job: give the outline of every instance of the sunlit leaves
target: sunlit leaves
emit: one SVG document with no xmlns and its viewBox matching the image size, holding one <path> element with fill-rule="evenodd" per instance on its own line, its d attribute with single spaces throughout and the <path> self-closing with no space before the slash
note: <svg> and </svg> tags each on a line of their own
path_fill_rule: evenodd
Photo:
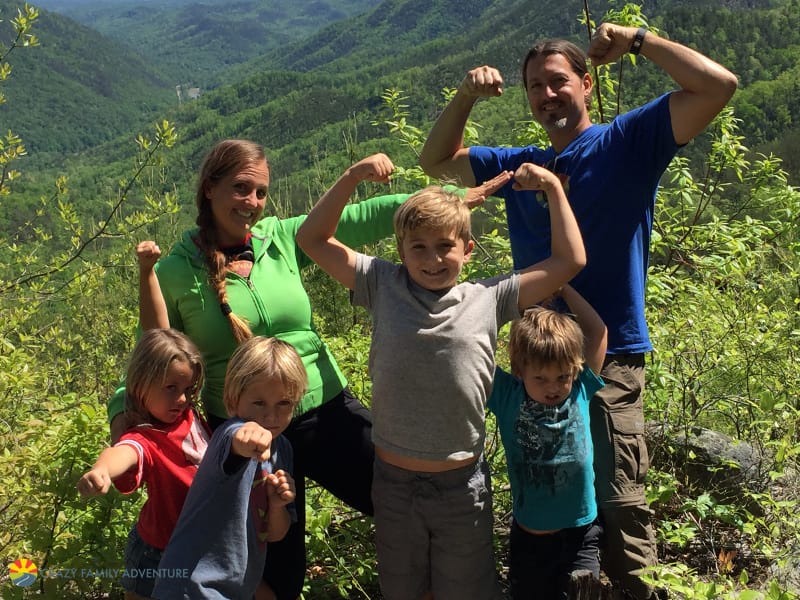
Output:
<svg viewBox="0 0 800 600">
<path fill-rule="evenodd" d="M 5 139 L 0 138 L 0 196 L 7 196 L 10 192 L 10 188 L 8 184 L 20 175 L 19 171 L 11 168 L 11 164 L 28 153 L 27 152 L 21 138 L 9 130 L 6 134 Z"/>
</svg>

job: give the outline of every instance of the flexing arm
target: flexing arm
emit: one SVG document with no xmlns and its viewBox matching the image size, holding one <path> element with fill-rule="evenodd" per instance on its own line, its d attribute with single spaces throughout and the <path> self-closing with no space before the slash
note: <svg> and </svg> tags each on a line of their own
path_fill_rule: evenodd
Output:
<svg viewBox="0 0 800 600">
<path fill-rule="evenodd" d="M 170 324 L 166 305 L 154 267 L 161 254 L 159 246 L 153 241 L 143 241 L 136 245 L 136 251 L 139 264 L 139 321 L 141 330 L 170 328 Z M 111 418 L 110 428 L 112 445 L 116 443 L 120 438 L 134 423 L 129 421 L 123 409 Z M 124 405 L 124 387 L 116 392 L 112 400 L 120 410 Z"/>
<path fill-rule="evenodd" d="M 360 182 L 367 181 L 388 183 L 394 167 L 390 159 L 385 154 L 375 154 L 359 161 L 349 168 L 320 199 L 311 211 L 297 232 L 296 241 L 303 251 L 327 273 L 350 290 L 355 287 L 356 261 L 356 253 L 352 249 L 334 238 L 339 219 L 346 204 Z"/>
<path fill-rule="evenodd" d="M 91 470 L 84 474 L 78 482 L 77 487 L 80 494 L 85 497 L 95 496 L 107 493 L 113 480 L 122 475 L 138 464 L 138 456 L 136 450 L 129 445 L 123 444 L 103 450 Z"/>
<path fill-rule="evenodd" d="M 680 89 L 670 96 L 670 110 L 675 141 L 679 144 L 686 144 L 706 127 L 730 100 L 737 87 L 737 77 L 716 62 L 696 51 L 648 32 L 644 38 L 640 54 L 658 65 L 676 82 Z M 638 29 L 603 22 L 594 33 L 587 54 L 595 65 L 613 62 L 629 50 Z"/>
<path fill-rule="evenodd" d="M 607 329 L 602 319 L 590 304 L 570 285 L 564 285 L 561 292 L 561 296 L 568 306 L 570 310 L 574 315 L 584 334 L 584 354 L 586 363 L 596 375 L 602 370 L 607 348 Z"/>
<path fill-rule="evenodd" d="M 140 321 L 137 337 L 146 329 L 171 327 L 183 331 L 184 329 L 181 317 L 174 299 L 170 299 L 170 295 L 162 293 L 164 289 L 168 289 L 171 275 L 164 272 L 162 263 L 158 269 L 166 288 L 162 288 L 154 267 L 161 254 L 158 246 L 152 241 L 140 242 L 136 249 L 140 264 L 139 299 L 139 313 Z M 141 422 L 139 416 L 133 415 L 130 419 L 125 416 L 125 401 L 126 389 L 124 379 L 109 400 L 107 408 L 110 425 L 112 444 L 116 443 L 125 431 Z"/>
<path fill-rule="evenodd" d="M 438 178 L 455 178 L 466 186 L 474 186 L 476 182 L 469 160 L 469 149 L 464 147 L 464 131 L 470 112 L 479 97 L 501 96 L 503 92 L 503 80 L 498 70 L 489 66 L 481 66 L 469 71 L 461 83 L 456 93 L 435 123 L 428 136 L 420 155 L 419 164 L 427 175 Z"/>
<path fill-rule="evenodd" d="M 139 260 L 139 319 L 142 330 L 155 329 L 164 329 L 170 326 L 166 306 L 154 268 L 157 261 L 161 254 L 159 246 L 154 241 L 145 241 L 139 243 L 136 248 L 137 256 Z"/>
<path fill-rule="evenodd" d="M 542 190 L 546 194 L 551 224 L 551 253 L 549 257 L 521 271 L 518 307 L 521 311 L 546 298 L 551 295 L 579 272 L 586 263 L 586 254 L 581 234 L 558 176 L 543 167 L 524 162 L 515 173 L 513 186 L 515 190 Z"/>
</svg>

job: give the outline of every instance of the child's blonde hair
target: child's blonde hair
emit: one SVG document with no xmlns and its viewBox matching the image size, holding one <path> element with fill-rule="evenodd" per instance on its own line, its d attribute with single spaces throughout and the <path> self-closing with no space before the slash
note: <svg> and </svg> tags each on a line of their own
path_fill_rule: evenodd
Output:
<svg viewBox="0 0 800 600">
<path fill-rule="evenodd" d="M 420 229 L 452 231 L 466 243 L 471 239 L 471 223 L 470 210 L 458 195 L 448 191 L 439 186 L 428 186 L 409 197 L 403 204 L 399 206 L 394 215 L 394 230 L 398 244 L 402 244 L 405 238 L 410 232 Z"/>
<path fill-rule="evenodd" d="M 204 368 L 201 354 L 195 345 L 186 335 L 174 329 L 152 329 L 143 332 L 134 348 L 129 361 L 126 380 L 125 410 L 132 413 L 134 418 L 153 421 L 145 406 L 146 396 L 152 386 L 162 384 L 166 379 L 169 367 L 175 361 L 185 362 L 192 370 L 194 375 L 192 388 L 187 398 L 187 403 L 193 404 L 198 396 L 203 384 Z"/>
<path fill-rule="evenodd" d="M 522 377 L 526 366 L 542 366 L 555 363 L 562 368 L 570 370 L 576 377 L 584 362 L 584 335 L 579 325 L 570 315 L 541 307 L 534 307 L 525 311 L 522 317 L 512 323 L 509 341 L 509 353 L 512 373 L 518 377 Z"/>
<path fill-rule="evenodd" d="M 228 364 L 224 383 L 223 402 L 230 417 L 236 414 L 241 395 L 255 378 L 263 376 L 280 380 L 291 400 L 298 405 L 308 386 L 307 373 L 300 357 L 293 346 L 277 338 L 258 336 L 245 341 L 235 351 Z"/>
</svg>

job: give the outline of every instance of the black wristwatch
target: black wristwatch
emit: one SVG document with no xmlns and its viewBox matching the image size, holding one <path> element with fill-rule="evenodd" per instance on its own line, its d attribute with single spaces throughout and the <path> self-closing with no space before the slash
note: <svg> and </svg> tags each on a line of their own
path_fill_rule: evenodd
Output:
<svg viewBox="0 0 800 600">
<path fill-rule="evenodd" d="M 631 44 L 629 52 L 634 55 L 639 55 L 647 30 L 645 27 L 640 27 L 637 31 Z"/>
</svg>

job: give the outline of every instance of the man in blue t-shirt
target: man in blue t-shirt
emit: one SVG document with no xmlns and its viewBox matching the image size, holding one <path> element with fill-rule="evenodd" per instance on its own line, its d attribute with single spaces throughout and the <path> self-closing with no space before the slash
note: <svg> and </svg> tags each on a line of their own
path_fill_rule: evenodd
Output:
<svg viewBox="0 0 800 600">
<path fill-rule="evenodd" d="M 595 65 L 614 62 L 626 53 L 640 54 L 665 70 L 679 88 L 620 116 L 608 124 L 593 125 L 589 113 L 593 83 L 583 51 L 566 40 L 547 40 L 532 47 L 523 61 L 522 76 L 532 114 L 550 136 L 550 148 L 463 147 L 464 127 L 474 104 L 481 97 L 500 96 L 503 90 L 503 78 L 494 67 L 482 66 L 469 71 L 431 131 L 420 156 L 420 164 L 428 176 L 458 178 L 464 186 L 474 186 L 504 170 L 515 171 L 527 162 L 546 166 L 561 177 L 585 240 L 588 264 L 571 283 L 598 312 L 608 327 L 608 353 L 601 373 L 606 384 L 592 404 L 591 421 L 595 454 L 596 492 L 606 536 L 602 566 L 608 576 L 637 599 L 647 599 L 653 592 L 637 577 L 642 567 L 656 563 L 655 541 L 644 493 L 644 477 L 649 463 L 644 440 L 644 419 L 641 395 L 644 379 L 644 354 L 652 350 L 644 315 L 644 298 L 655 197 L 659 179 L 678 149 L 700 133 L 728 102 L 738 85 L 735 75 L 698 52 L 644 30 L 605 23 L 596 30 L 587 53 Z M 514 191 L 511 181 L 498 192 L 506 201 L 508 226 L 515 268 L 523 268 L 545 256 L 549 245 L 549 224 L 543 195 L 529 191 Z"/>
</svg>

